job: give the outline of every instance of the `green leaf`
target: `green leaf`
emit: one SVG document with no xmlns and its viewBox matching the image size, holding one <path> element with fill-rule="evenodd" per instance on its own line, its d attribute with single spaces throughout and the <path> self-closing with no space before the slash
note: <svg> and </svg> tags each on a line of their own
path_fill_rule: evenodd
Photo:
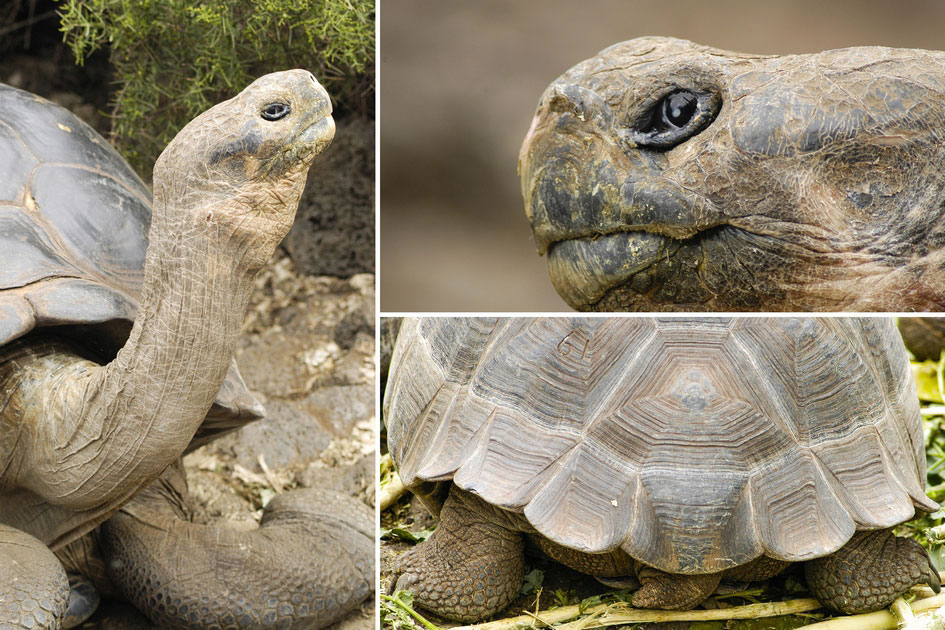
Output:
<svg viewBox="0 0 945 630">
<path fill-rule="evenodd" d="M 939 375 L 941 371 L 942 362 L 929 360 L 922 362 L 912 361 L 912 370 L 916 381 L 917 391 L 920 401 L 939 403 L 945 402 L 940 386 Z"/>
<path fill-rule="evenodd" d="M 539 569 L 534 569 L 525 575 L 522 585 L 519 590 L 519 594 L 524 596 L 531 595 L 538 592 L 543 584 L 544 576 L 544 572 Z"/>
<path fill-rule="evenodd" d="M 393 596 L 380 595 L 380 614 L 382 626 L 396 629 L 405 628 L 416 630 L 419 626 L 414 622 L 418 622 L 428 630 L 440 630 L 440 628 L 415 611 L 413 607 L 414 597 L 410 591 L 396 591 Z"/>
</svg>

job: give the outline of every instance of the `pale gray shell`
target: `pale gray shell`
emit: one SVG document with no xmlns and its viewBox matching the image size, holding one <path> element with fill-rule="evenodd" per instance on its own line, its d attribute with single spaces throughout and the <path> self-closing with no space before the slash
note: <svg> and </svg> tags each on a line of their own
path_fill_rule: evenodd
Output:
<svg viewBox="0 0 945 630">
<path fill-rule="evenodd" d="M 126 340 L 135 317 L 143 278 L 143 268 L 151 216 L 151 192 L 122 158 L 103 138 L 69 111 L 43 98 L 0 84 L 0 347 L 37 329 L 54 328 L 59 334 L 71 336 L 106 362 L 112 359 Z M 218 396 L 188 450 L 263 416 L 262 407 L 249 392 L 233 360 Z"/>
<path fill-rule="evenodd" d="M 930 512 L 938 507 L 924 495 L 925 458 L 917 396 L 903 345 L 891 319 L 851 318 L 775 318 L 701 319 L 599 318 L 490 319 L 431 318 L 404 322 L 394 355 L 384 404 L 390 448 L 405 484 L 449 480 L 493 504 L 523 514 L 540 533 L 561 544 L 590 553 L 620 548 L 646 564 L 674 573 L 706 573 L 739 565 L 763 554 L 793 562 L 829 554 L 843 545 L 857 529 L 888 527 L 912 518 L 916 508 Z"/>
</svg>

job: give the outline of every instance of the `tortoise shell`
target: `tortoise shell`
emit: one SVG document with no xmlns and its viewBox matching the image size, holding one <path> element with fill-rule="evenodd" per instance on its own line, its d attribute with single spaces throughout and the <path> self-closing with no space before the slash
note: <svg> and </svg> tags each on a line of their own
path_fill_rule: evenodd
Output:
<svg viewBox="0 0 945 630">
<path fill-rule="evenodd" d="M 433 319 L 405 321 L 395 348 L 385 402 L 389 447 L 406 486 L 447 480 L 495 505 L 522 514 L 539 533 L 562 545 L 593 554 L 620 548 L 644 563 L 671 573 L 710 573 L 743 564 L 763 554 L 792 562 L 826 555 L 841 547 L 856 530 L 888 527 L 938 507 L 924 495 L 925 455 L 917 398 L 905 351 L 892 319 L 861 318 L 649 318 Z"/>
<path fill-rule="evenodd" d="M 56 334 L 71 337 L 107 363 L 127 340 L 137 308 L 151 216 L 151 195 L 148 188 L 122 158 L 100 135 L 66 109 L 22 90 L 0 84 L 0 180 L 0 346 L 39 329 L 55 329 Z M 216 401 L 190 448 L 263 415 L 261 406 L 249 393 L 233 361 Z"/>
</svg>

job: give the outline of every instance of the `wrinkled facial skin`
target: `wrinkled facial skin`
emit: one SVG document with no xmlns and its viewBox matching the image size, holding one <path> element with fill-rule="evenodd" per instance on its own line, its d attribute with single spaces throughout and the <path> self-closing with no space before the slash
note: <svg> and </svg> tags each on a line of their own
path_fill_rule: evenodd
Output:
<svg viewBox="0 0 945 630">
<path fill-rule="evenodd" d="M 540 254 L 547 255 L 550 278 L 561 296 L 576 310 L 703 311 L 903 311 L 945 310 L 945 177 L 942 172 L 945 129 L 945 53 L 870 47 L 784 57 L 751 56 L 717 50 L 674 39 L 644 38 L 617 44 L 566 72 L 546 90 L 520 153 L 519 166 L 526 209 Z M 703 123 L 660 145 L 645 133 L 665 97 L 682 89 L 699 95 L 706 103 Z"/>
<path fill-rule="evenodd" d="M 277 215 L 287 200 L 297 200 L 312 160 L 331 142 L 335 130 L 328 94 L 308 71 L 290 70 L 266 75 L 256 80 L 236 96 L 209 109 L 185 126 L 160 156 L 154 168 L 155 198 L 174 199 L 175 205 L 206 206 L 228 200 L 240 200 L 265 215 L 268 209 Z"/>
</svg>

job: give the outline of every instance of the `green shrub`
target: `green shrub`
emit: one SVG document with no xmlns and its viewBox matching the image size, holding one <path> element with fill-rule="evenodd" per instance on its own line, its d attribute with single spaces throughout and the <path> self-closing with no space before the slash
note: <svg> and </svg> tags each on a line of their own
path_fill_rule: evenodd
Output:
<svg viewBox="0 0 945 630">
<path fill-rule="evenodd" d="M 79 65 L 93 51 L 107 44 L 115 71 L 116 90 L 112 105 L 112 141 L 139 172 L 148 177 L 156 156 L 185 123 L 210 106 L 235 94 L 260 74 L 299 67 L 312 71 L 333 97 L 337 109 L 373 114 L 374 54 L 374 0 L 129 0 L 62 0 L 60 5 L 61 27 Z"/>
</svg>

